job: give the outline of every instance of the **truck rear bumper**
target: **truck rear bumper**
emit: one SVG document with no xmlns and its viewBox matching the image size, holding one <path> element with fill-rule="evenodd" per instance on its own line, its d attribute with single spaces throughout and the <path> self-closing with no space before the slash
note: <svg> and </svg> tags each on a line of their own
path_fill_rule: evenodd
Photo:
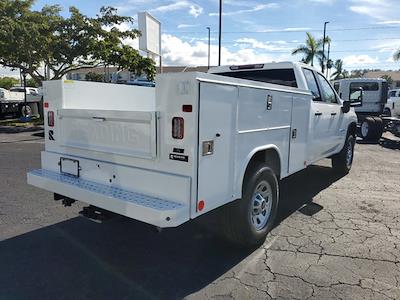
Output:
<svg viewBox="0 0 400 300">
<path fill-rule="evenodd" d="M 110 186 L 84 179 L 62 174 L 56 172 L 43 169 L 38 169 L 27 173 L 27 179 L 28 183 L 34 186 L 59 194 L 102 208 L 116 213 L 160 227 L 175 227 L 189 220 L 189 209 L 186 205 L 169 200 L 156 197 L 150 196 L 116 187 Z"/>
</svg>

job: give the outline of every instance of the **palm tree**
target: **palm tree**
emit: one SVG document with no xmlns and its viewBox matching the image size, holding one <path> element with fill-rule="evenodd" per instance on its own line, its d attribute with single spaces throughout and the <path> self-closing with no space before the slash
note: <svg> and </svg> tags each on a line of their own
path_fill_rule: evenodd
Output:
<svg viewBox="0 0 400 300">
<path fill-rule="evenodd" d="M 400 49 L 399 49 L 394 53 L 393 58 L 395 61 L 396 61 L 400 60 Z"/>
<path fill-rule="evenodd" d="M 318 40 L 312 36 L 309 32 L 306 32 L 307 36 L 306 43 L 300 46 L 292 51 L 292 55 L 303 54 L 302 62 L 308 63 L 309 64 L 314 65 L 314 59 L 318 58 L 321 62 L 324 55 L 322 50 L 323 40 L 324 39 L 318 39 Z M 331 40 L 327 37 L 326 36 L 325 43 L 327 43 Z"/>
<path fill-rule="evenodd" d="M 335 61 L 334 66 L 334 67 L 336 70 L 332 75 L 334 78 L 334 80 L 341 79 L 341 78 L 345 78 L 346 76 L 347 71 L 343 69 L 343 61 L 340 59 L 339 59 Z"/>
</svg>

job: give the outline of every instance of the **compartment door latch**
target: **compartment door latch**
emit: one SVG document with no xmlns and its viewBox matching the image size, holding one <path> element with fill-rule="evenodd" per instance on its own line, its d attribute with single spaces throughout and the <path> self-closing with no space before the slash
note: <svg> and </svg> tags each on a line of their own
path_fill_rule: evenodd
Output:
<svg viewBox="0 0 400 300">
<path fill-rule="evenodd" d="M 205 156 L 212 155 L 214 151 L 214 141 L 212 140 L 208 140 L 210 141 L 203 141 L 202 144 L 202 156 Z"/>
</svg>

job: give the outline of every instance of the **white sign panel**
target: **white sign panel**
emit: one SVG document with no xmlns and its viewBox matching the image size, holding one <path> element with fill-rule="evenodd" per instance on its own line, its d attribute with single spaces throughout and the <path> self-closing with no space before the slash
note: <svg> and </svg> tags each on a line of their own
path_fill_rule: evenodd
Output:
<svg viewBox="0 0 400 300">
<path fill-rule="evenodd" d="M 161 23 L 148 13 L 146 12 L 139 12 L 138 15 L 138 20 L 139 30 L 142 34 L 139 39 L 139 49 L 148 53 L 159 56 L 161 53 Z"/>
</svg>

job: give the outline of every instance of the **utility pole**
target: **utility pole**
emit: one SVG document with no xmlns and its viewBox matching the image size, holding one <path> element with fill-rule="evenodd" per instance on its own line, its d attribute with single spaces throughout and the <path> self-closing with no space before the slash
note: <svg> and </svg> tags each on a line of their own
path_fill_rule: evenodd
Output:
<svg viewBox="0 0 400 300">
<path fill-rule="evenodd" d="M 222 65 L 221 64 L 221 48 L 222 28 L 222 0 L 219 0 L 219 51 L 218 62 L 218 66 Z"/>
<path fill-rule="evenodd" d="M 208 31 L 208 70 L 210 67 L 210 27 L 206 27 Z"/>
<path fill-rule="evenodd" d="M 323 42 L 323 49 L 322 66 L 322 72 L 324 75 L 325 65 L 325 47 L 326 31 L 326 26 L 329 22 L 327 20 L 325 23 L 324 21 L 324 25 Z"/>
<path fill-rule="evenodd" d="M 330 68 L 329 69 L 330 57 L 330 48 L 331 44 L 329 41 L 328 45 L 328 49 L 327 60 L 327 68 L 326 77 L 329 79 L 328 77 Z"/>
</svg>

